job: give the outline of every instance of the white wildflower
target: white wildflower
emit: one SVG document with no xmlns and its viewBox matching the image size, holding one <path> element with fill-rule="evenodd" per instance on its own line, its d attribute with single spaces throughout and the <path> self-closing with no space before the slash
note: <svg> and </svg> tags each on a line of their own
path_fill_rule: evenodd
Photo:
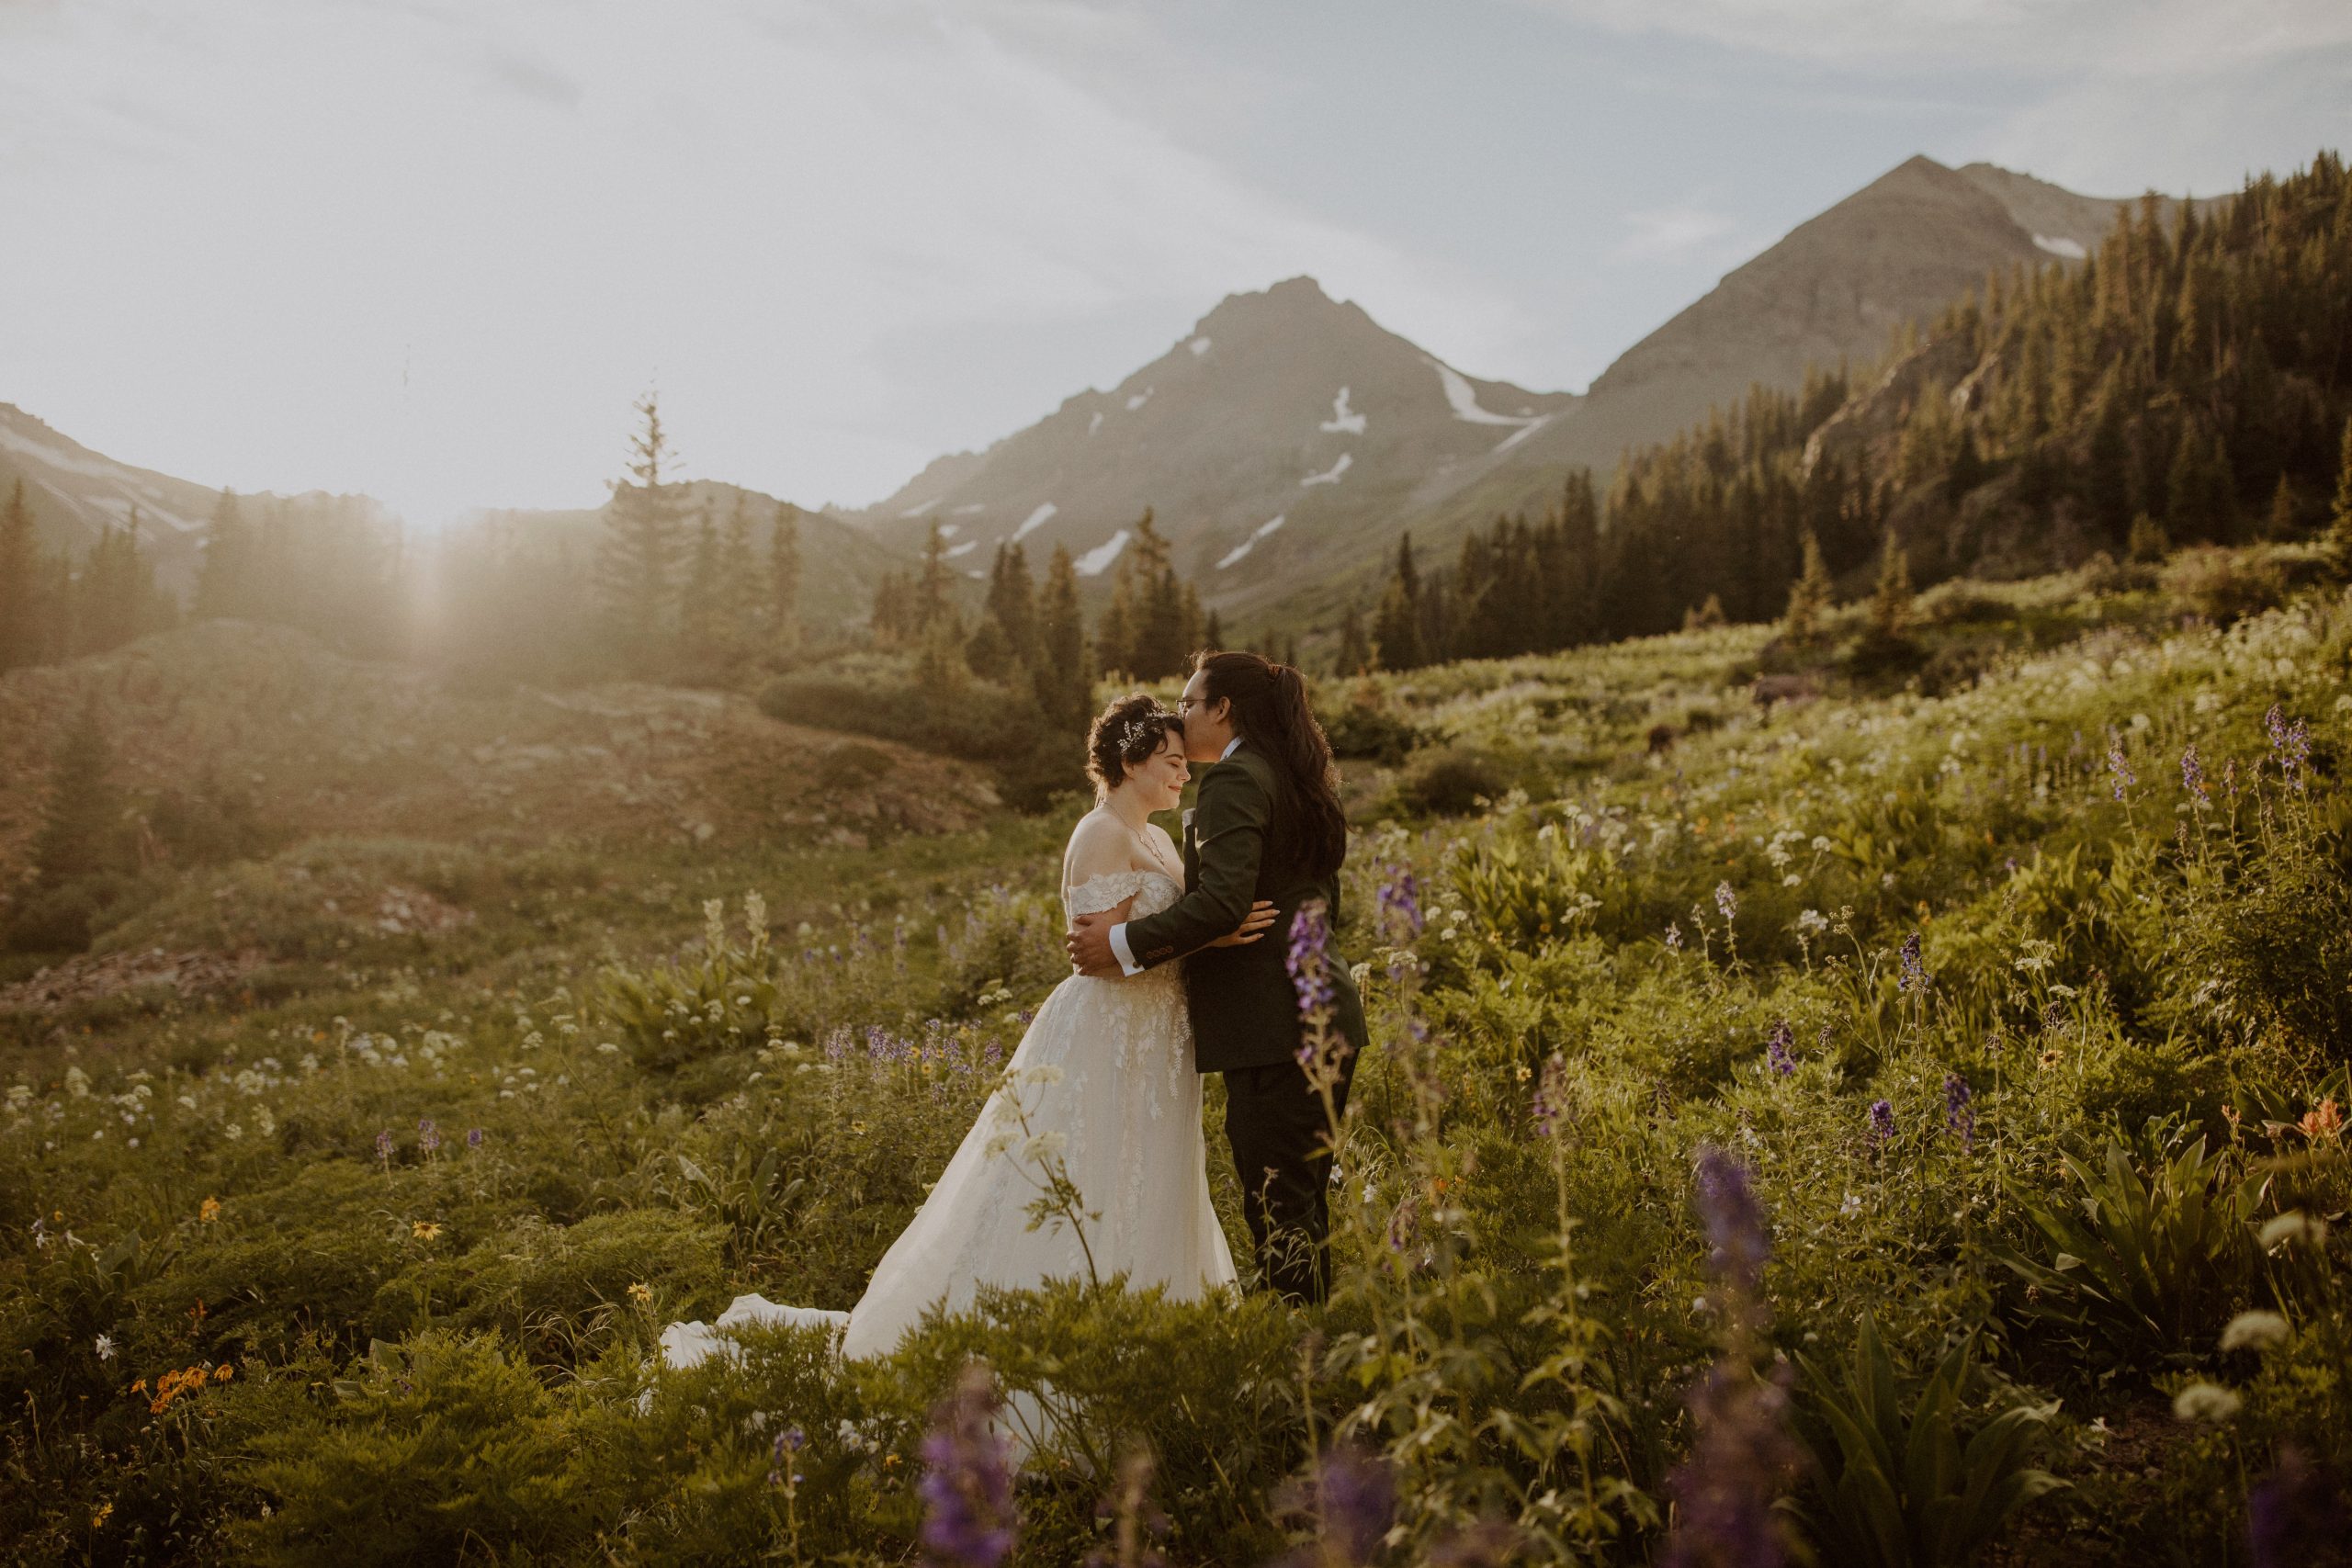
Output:
<svg viewBox="0 0 2352 1568">
<path fill-rule="evenodd" d="M 2225 1351 L 2245 1348 L 2266 1349 L 2284 1342 L 2290 1336 L 2290 1330 L 2287 1320 L 2278 1313 L 2261 1310 L 2250 1310 L 2239 1314 L 2232 1319 L 2222 1337 L 2221 1347 Z"/>
<path fill-rule="evenodd" d="M 2176 1417 L 2186 1422 L 2208 1421 L 2223 1422 L 2234 1416 L 2241 1407 L 2242 1399 L 2235 1392 L 2211 1382 L 2198 1382 L 2186 1386 L 2174 1397 L 2173 1407 Z"/>
</svg>

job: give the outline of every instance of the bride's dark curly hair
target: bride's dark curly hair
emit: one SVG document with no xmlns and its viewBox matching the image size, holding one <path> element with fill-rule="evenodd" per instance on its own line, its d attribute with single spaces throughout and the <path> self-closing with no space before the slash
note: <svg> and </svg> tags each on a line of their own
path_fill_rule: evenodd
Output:
<svg viewBox="0 0 2352 1568">
<path fill-rule="evenodd" d="M 1182 725 L 1176 716 L 1146 693 L 1134 693 L 1111 702 L 1091 723 L 1088 739 L 1085 772 L 1100 791 L 1107 791 L 1121 783 L 1131 770 L 1156 754 L 1167 735 L 1182 736 Z"/>
</svg>

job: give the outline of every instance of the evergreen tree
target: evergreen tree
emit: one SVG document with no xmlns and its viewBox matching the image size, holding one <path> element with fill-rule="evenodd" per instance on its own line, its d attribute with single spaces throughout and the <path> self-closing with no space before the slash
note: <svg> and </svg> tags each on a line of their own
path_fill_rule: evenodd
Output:
<svg viewBox="0 0 2352 1568">
<path fill-rule="evenodd" d="M 1904 638 L 1909 627 L 1914 598 L 1905 551 L 1898 542 L 1892 527 L 1884 535 L 1880 571 L 1870 611 L 1870 627 L 1879 640 L 1891 643 Z"/>
<path fill-rule="evenodd" d="M 1380 668 L 1396 671 L 1418 669 L 1428 661 L 1421 633 L 1421 593 L 1408 532 L 1402 536 L 1390 581 L 1375 615 L 1373 635 L 1374 657 Z"/>
<path fill-rule="evenodd" d="M 625 657 L 639 665 L 652 658 L 657 636 L 668 626 L 676 592 L 675 577 L 684 545 L 678 513 L 675 480 L 668 476 L 676 465 L 660 417 L 656 394 L 649 393 L 635 405 L 643 423 L 631 436 L 627 478 L 612 482 L 613 497 L 606 510 L 606 532 L 598 563 L 598 585 L 605 614 L 622 639 Z"/>
<path fill-rule="evenodd" d="M 120 807 L 108 777 L 113 762 L 95 690 L 87 696 L 79 716 L 62 739 L 52 761 L 51 784 L 42 821 L 31 851 L 38 886 L 50 888 L 117 864 Z"/>
<path fill-rule="evenodd" d="M 707 660 L 718 653 L 723 618 L 721 568 L 722 547 L 718 525 L 707 505 L 698 512 L 689 568 L 680 604 L 679 627 L 683 650 L 695 660 Z"/>
<path fill-rule="evenodd" d="M 983 626 L 994 627 L 1003 646 L 998 658 L 1033 666 L 1040 657 L 1038 615 L 1034 584 L 1022 546 L 1017 542 L 999 543 L 991 564 Z"/>
<path fill-rule="evenodd" d="M 2275 540 L 2291 537 L 2297 530 L 2301 509 L 2300 502 L 2290 479 L 2283 470 L 2278 476 L 2264 525 L 2264 537 Z"/>
<path fill-rule="evenodd" d="M 1221 649 L 1224 646 L 1224 635 L 1220 616 L 1216 611 L 1211 609 L 1204 618 L 1202 646 L 1209 649 Z"/>
<path fill-rule="evenodd" d="M 723 639 L 731 654 L 752 647 L 762 616 L 762 591 L 752 540 L 752 523 L 747 494 L 737 491 L 730 510 L 719 552 L 718 604 L 722 614 Z"/>
<path fill-rule="evenodd" d="M 1803 536 L 1803 565 L 1800 576 L 1791 588 L 1784 617 L 1784 637 L 1790 643 L 1801 647 L 1813 645 L 1821 635 L 1823 621 L 1834 604 L 1835 589 L 1816 536 L 1809 527 Z"/>
<path fill-rule="evenodd" d="M 2347 419 L 2343 434 L 2327 541 L 2329 557 L 2338 577 L 2352 578 L 2352 417 Z"/>
<path fill-rule="evenodd" d="M 1091 682 L 1087 664 L 1086 638 L 1073 563 L 1066 547 L 1057 544 L 1051 556 L 1038 609 L 1038 659 L 1032 674 L 1040 706 L 1056 729 L 1082 733 L 1092 716 Z"/>
<path fill-rule="evenodd" d="M 2166 525 L 2172 538 L 2226 541 L 2233 536 L 2233 489 L 2229 468 L 2219 435 L 2199 420 L 2190 420 L 2178 443 L 2167 479 Z"/>
<path fill-rule="evenodd" d="M 776 652 L 788 656 L 798 651 L 801 635 L 798 604 L 801 572 L 798 531 L 799 508 L 780 501 L 776 505 L 770 538 L 768 581 L 770 642 Z"/>
<path fill-rule="evenodd" d="M 200 619 L 247 615 L 252 613 L 254 543 L 235 492 L 224 487 L 208 523 L 195 591 L 194 617 Z"/>
<path fill-rule="evenodd" d="M 1343 677 L 1363 674 L 1371 668 L 1374 655 L 1365 638 L 1360 613 L 1351 604 L 1343 615 L 1336 672 Z"/>
<path fill-rule="evenodd" d="M 919 573 L 913 581 L 910 608 L 911 632 L 919 637 L 938 626 L 951 641 L 961 641 L 961 617 L 954 604 L 955 570 L 946 564 L 945 536 L 936 520 L 930 528 Z"/>
<path fill-rule="evenodd" d="M 2145 512 L 2133 517 L 2127 538 L 2127 553 L 2130 559 L 2145 564 L 2160 564 L 2170 551 L 2170 539 L 2165 526 Z"/>
<path fill-rule="evenodd" d="M 6 508 L 0 510 L 0 671 L 29 665 L 41 658 L 40 631 L 40 561 L 23 479 L 17 479 Z"/>
</svg>

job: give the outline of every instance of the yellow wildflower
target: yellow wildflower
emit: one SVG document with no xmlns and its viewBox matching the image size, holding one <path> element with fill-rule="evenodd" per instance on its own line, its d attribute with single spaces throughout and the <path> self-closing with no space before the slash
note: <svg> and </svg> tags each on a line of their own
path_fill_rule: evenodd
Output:
<svg viewBox="0 0 2352 1568">
<path fill-rule="evenodd" d="M 114 1510 L 114 1505 L 109 1501 L 101 1505 L 92 1512 L 91 1524 L 94 1529 L 103 1527 Z"/>
<path fill-rule="evenodd" d="M 867 1130 L 866 1123 L 862 1120 L 853 1120 L 851 1123 L 851 1130 L 854 1135 L 863 1136 Z"/>
<path fill-rule="evenodd" d="M 413 1238 L 430 1241 L 436 1238 L 442 1228 L 438 1223 L 419 1221 L 413 1224 Z"/>
<path fill-rule="evenodd" d="M 1521 1082 L 1527 1082 L 1532 1076 L 1532 1070 L 1526 1064 L 1520 1064 L 1516 1068 L 1516 1079 Z"/>
<path fill-rule="evenodd" d="M 213 1372 L 213 1380 L 217 1382 L 224 1382 L 231 1380 L 233 1374 L 232 1365 L 224 1362 L 218 1366 Z"/>
<path fill-rule="evenodd" d="M 649 1285 L 643 1282 L 635 1282 L 628 1287 L 628 1295 L 634 1302 L 641 1305 L 650 1305 L 652 1300 L 652 1293 Z"/>
<path fill-rule="evenodd" d="M 209 1223 L 215 1221 L 219 1216 L 221 1208 L 216 1197 L 208 1196 L 201 1201 L 198 1217 L 200 1222 Z"/>
</svg>

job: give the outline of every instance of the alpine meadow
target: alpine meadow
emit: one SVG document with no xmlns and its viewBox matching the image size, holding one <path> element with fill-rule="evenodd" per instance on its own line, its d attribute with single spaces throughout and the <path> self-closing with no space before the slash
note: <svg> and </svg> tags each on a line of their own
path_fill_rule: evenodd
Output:
<svg viewBox="0 0 2352 1568">
<path fill-rule="evenodd" d="M 363 495 L 231 491 L 133 467 L 0 404 L 0 1549 L 22 1563 L 1047 1565 L 1204 1568 L 1539 1565 L 2327 1564 L 2352 1557 L 2352 172 L 2329 150 L 2216 197 L 2098 200 L 1996 166 L 1911 160 L 1763 253 L 1577 395 L 1467 377 L 1303 276 L 1227 298 L 1133 377 L 854 509 L 687 474 L 679 452 L 724 422 L 665 389 L 615 410 L 603 505 L 478 510 L 435 532 Z M 1305 671 L 1349 824 L 1338 897 L 1275 928 L 1330 1146 L 1329 1300 L 1263 1290 L 1218 1076 L 1204 1078 L 1209 1190 L 1240 1286 L 1189 1293 L 1086 1268 L 934 1310 L 888 1355 L 855 1357 L 776 1304 L 848 1312 L 988 1107 L 1052 1082 L 1006 1066 L 1070 965 L 1061 847 L 1089 807 L 1090 723 L 1136 691 L 1177 713 L 1201 649 L 1249 649 Z M 1028 1224 L 1087 1242 L 1103 1210 L 1025 1120 L 989 1155 L 1035 1167 Z M 1333 976 L 1361 991 L 1370 1038 L 1339 1110 Z"/>
</svg>

